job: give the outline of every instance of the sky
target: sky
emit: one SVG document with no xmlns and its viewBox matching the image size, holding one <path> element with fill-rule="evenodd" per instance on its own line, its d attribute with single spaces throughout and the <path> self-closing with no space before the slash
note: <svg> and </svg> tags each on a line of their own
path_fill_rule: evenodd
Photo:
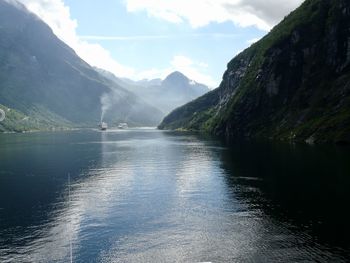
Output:
<svg viewBox="0 0 350 263">
<path fill-rule="evenodd" d="M 269 32 L 269 30 L 303 2 L 303 0 L 18 0 L 47 23 L 58 37 L 72 47 L 80 57 L 91 65 L 110 71 L 119 77 L 126 77 L 134 80 L 160 78 L 164 78 L 173 71 L 180 71 L 195 81 L 203 83 L 213 88 L 217 87 L 220 83 L 227 64 L 233 57 Z"/>
</svg>

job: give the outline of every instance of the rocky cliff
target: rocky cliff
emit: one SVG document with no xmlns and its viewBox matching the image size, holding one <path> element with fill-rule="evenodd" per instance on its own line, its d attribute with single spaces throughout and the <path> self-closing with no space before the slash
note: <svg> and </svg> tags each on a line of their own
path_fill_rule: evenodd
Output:
<svg viewBox="0 0 350 263">
<path fill-rule="evenodd" d="M 229 62 L 221 84 L 217 89 L 184 106 L 177 109 L 164 119 L 158 128 L 165 129 L 180 129 L 204 131 L 223 136 L 229 139 L 240 137 L 257 137 L 292 140 L 301 140 L 309 142 L 350 142 L 350 2 L 346 0 L 307 0 L 296 10 L 289 15 L 268 34 L 262 39 L 241 53 Z"/>
</svg>

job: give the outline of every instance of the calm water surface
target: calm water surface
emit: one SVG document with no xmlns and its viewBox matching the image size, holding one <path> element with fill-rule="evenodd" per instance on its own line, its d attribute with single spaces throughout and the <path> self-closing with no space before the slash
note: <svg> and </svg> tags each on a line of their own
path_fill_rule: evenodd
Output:
<svg viewBox="0 0 350 263">
<path fill-rule="evenodd" d="M 105 132 L 91 131 L 0 135 L 0 262 L 70 262 L 71 243 L 73 262 L 346 262 L 350 260 L 350 218 L 349 214 L 350 188 L 350 151 L 347 147 L 291 145 L 264 143 L 239 143 L 227 147 L 216 140 L 188 134 L 179 134 L 148 129 Z M 68 173 L 71 183 L 69 201 Z"/>
</svg>

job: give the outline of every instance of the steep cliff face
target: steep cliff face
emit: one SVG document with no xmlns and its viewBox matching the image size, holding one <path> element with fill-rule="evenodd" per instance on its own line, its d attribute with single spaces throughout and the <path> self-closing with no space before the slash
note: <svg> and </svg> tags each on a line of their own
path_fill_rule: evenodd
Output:
<svg viewBox="0 0 350 263">
<path fill-rule="evenodd" d="M 188 104 L 175 110 L 162 121 L 161 128 L 199 130 L 206 131 L 229 138 L 243 137 L 265 137 L 279 139 L 303 140 L 310 142 L 323 142 L 327 141 L 340 142 L 350 142 L 350 2 L 346 0 L 306 0 L 303 5 L 289 15 L 266 36 L 234 58 L 229 64 L 219 88 Z"/>
<path fill-rule="evenodd" d="M 15 131 L 28 130 L 23 127 L 43 128 L 47 129 L 61 127 L 79 127 L 86 126 L 93 127 L 100 121 L 101 109 L 106 106 L 101 104 L 101 98 L 107 97 L 109 105 L 105 118 L 110 123 L 127 122 L 132 125 L 149 126 L 157 125 L 164 115 L 159 110 L 148 104 L 134 94 L 105 78 L 80 58 L 76 54 L 72 49 L 56 37 L 47 25 L 23 6 L 15 1 L 0 0 L 0 103 L 5 107 L 15 110 L 18 114 L 10 114 L 0 125 L 0 131 Z"/>
</svg>

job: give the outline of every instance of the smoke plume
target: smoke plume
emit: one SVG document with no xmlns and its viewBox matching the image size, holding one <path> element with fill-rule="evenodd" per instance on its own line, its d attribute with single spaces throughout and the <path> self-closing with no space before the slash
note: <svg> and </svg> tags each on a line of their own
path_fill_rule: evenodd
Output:
<svg viewBox="0 0 350 263">
<path fill-rule="evenodd" d="M 111 99 L 111 97 L 112 97 L 110 93 L 104 93 L 101 97 L 100 99 L 101 103 L 101 117 L 100 121 L 101 123 L 104 119 L 106 113 L 108 109 L 112 107 L 113 103 Z"/>
<path fill-rule="evenodd" d="M 110 110 L 115 106 L 119 105 L 124 104 L 123 101 L 125 102 L 127 100 L 128 94 L 125 92 L 121 90 L 114 89 L 107 93 L 105 93 L 103 94 L 100 99 L 101 105 L 101 117 L 100 121 L 102 122 L 105 118 L 106 117 L 106 113 Z"/>
</svg>

